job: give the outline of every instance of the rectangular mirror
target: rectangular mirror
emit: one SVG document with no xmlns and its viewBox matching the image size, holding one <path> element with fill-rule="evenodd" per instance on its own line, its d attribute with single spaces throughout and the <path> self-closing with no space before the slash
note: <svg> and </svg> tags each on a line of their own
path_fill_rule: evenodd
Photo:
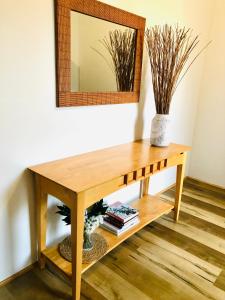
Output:
<svg viewBox="0 0 225 300">
<path fill-rule="evenodd" d="M 57 106 L 72 106 L 139 102 L 143 43 L 145 23 L 145 19 L 138 16 L 95 0 L 56 0 L 56 66 L 57 88 Z"/>
</svg>

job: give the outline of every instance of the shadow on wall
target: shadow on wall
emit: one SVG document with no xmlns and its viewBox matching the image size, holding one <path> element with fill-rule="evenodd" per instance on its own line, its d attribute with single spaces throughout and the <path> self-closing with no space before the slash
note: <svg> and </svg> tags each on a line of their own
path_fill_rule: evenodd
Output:
<svg viewBox="0 0 225 300">
<path fill-rule="evenodd" d="M 143 56 L 142 71 L 141 83 L 140 98 L 140 100 L 138 106 L 137 116 L 135 124 L 134 139 L 135 140 L 141 139 L 143 138 L 144 128 L 144 111 L 147 99 L 147 87 L 148 87 L 146 83 L 148 81 L 146 80 L 148 69 L 148 64 L 147 53 L 144 48 Z"/>
<path fill-rule="evenodd" d="M 28 265 L 35 261 L 37 257 L 36 234 L 36 226 L 34 198 L 33 186 L 33 182 L 32 177 L 29 171 L 25 170 L 17 179 L 10 188 L 10 192 L 8 195 L 7 207 L 8 221 L 9 219 L 8 226 L 7 241 L 5 247 L 6 251 L 10 253 L 7 263 L 11 272 L 17 272 L 21 265 L 24 266 Z M 27 254 L 24 253 L 24 246 L 27 250 Z"/>
<path fill-rule="evenodd" d="M 65 225 L 65 224 L 62 220 L 63 217 L 56 213 L 58 210 L 57 205 L 63 205 L 63 203 L 59 200 L 49 195 L 48 198 L 48 202 L 47 221 L 48 219 L 47 226 L 47 238 L 46 242 L 47 246 L 52 246 L 57 244 L 62 241 L 65 237 L 71 233 L 71 226 L 69 225 Z"/>
<path fill-rule="evenodd" d="M 14 182 L 9 189 L 7 205 L 7 218 L 9 221 L 7 225 L 7 233 L 5 230 L 6 237 L 4 243 L 4 247 L 7 258 L 7 268 L 11 274 L 18 272 L 21 268 L 29 265 L 37 260 L 37 238 L 36 225 L 37 221 L 36 216 L 36 205 L 34 189 L 34 178 L 31 172 L 26 169 Z M 47 220 L 49 220 L 47 234 L 51 240 L 46 242 L 49 245 L 55 244 L 62 240 L 70 231 L 69 227 L 62 226 L 61 217 L 56 214 L 57 208 L 56 206 L 62 203 L 49 195 Z"/>
</svg>

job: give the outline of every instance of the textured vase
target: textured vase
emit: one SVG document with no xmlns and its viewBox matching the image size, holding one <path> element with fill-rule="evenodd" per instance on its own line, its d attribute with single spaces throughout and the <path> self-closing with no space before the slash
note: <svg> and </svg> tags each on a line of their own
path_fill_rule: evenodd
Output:
<svg viewBox="0 0 225 300">
<path fill-rule="evenodd" d="M 93 245 L 91 239 L 91 234 L 84 232 L 84 237 L 83 246 L 83 250 L 88 251 L 92 249 L 93 247 Z"/>
<path fill-rule="evenodd" d="M 151 132 L 150 141 L 151 145 L 161 147 L 166 147 L 169 145 L 170 141 L 170 118 L 168 114 L 156 114 L 154 118 L 152 120 L 151 128 Z"/>
</svg>

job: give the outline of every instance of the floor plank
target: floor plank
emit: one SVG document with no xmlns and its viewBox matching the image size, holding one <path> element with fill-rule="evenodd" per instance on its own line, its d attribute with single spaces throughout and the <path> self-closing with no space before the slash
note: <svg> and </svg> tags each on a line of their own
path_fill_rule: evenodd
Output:
<svg viewBox="0 0 225 300">
<path fill-rule="evenodd" d="M 221 254 L 225 256 L 225 240 L 198 228 L 191 226 L 183 221 L 179 221 L 179 222 L 175 224 L 173 218 L 169 216 L 165 216 L 155 221 L 157 222 L 156 223 L 160 224 L 172 230 L 196 241 L 200 243 L 204 246 L 206 246 L 221 253 Z"/>
<path fill-rule="evenodd" d="M 194 299 L 207 299 L 206 297 L 172 274 L 173 273 L 168 272 L 156 264 L 142 256 L 135 251 L 129 251 L 126 247 L 120 246 L 114 251 L 107 256 L 107 257 L 103 259 L 103 263 L 110 267 L 110 269 L 117 273 L 132 285 L 137 287 L 143 292 L 147 295 L 154 299 L 166 299 L 170 300 L 174 299 L 187 300 L 191 297 Z"/>
<path fill-rule="evenodd" d="M 210 187 L 206 184 L 194 180 L 188 179 L 187 178 L 184 182 L 184 187 L 185 191 L 186 189 L 195 193 L 201 196 L 204 196 L 209 197 L 214 200 L 218 199 L 225 200 L 225 189 L 219 189 L 213 186 L 210 186 Z"/>
<path fill-rule="evenodd" d="M 167 251 L 163 251 L 158 247 L 151 247 L 141 246 L 138 250 L 143 256 L 153 262 L 161 268 L 183 281 L 187 282 L 192 289 L 197 291 L 203 296 L 209 297 L 211 299 L 218 299 L 225 300 L 225 292 L 220 290 L 219 288 L 212 287 L 212 281 L 211 283 L 212 278 L 209 278 L 206 272 L 194 265 L 190 263 L 185 262 L 181 259 L 178 259 L 178 256 L 171 254 L 170 256 Z"/>
<path fill-rule="evenodd" d="M 181 211 L 186 213 L 192 216 L 194 216 L 213 224 L 225 229 L 225 217 L 222 217 L 217 214 L 210 212 L 206 209 L 204 209 L 182 202 L 181 207 Z M 167 195 L 163 195 L 162 198 L 167 201 L 170 202 L 174 202 L 173 198 L 172 197 Z"/>
<path fill-rule="evenodd" d="M 193 178 L 187 177 L 184 182 L 184 185 L 185 187 L 188 186 L 193 190 L 199 190 L 205 193 L 210 194 L 210 192 L 214 192 L 219 198 L 223 198 L 224 201 L 225 199 L 225 188 L 220 187 L 203 182 Z"/>
<path fill-rule="evenodd" d="M 225 270 L 223 270 L 218 277 L 215 283 L 215 287 L 216 286 L 221 289 L 225 291 Z"/>
<path fill-rule="evenodd" d="M 209 282 L 215 282 L 220 273 L 222 269 L 214 265 L 207 262 L 192 254 L 187 251 L 180 248 L 171 243 L 168 242 L 157 236 L 153 234 L 151 228 L 147 228 L 142 231 L 137 235 L 133 237 L 133 241 L 139 238 L 140 242 L 138 249 L 145 249 L 149 248 L 149 250 L 153 254 L 155 253 L 161 257 L 161 256 L 168 260 L 172 263 L 174 262 L 181 266 L 181 268 L 185 267 L 188 272 L 195 274 Z M 143 240 L 148 242 L 143 244 Z M 152 248 L 155 244 L 156 248 Z"/>
<path fill-rule="evenodd" d="M 225 239 L 225 229 L 218 226 L 214 224 L 199 218 L 189 214 L 182 211 L 180 213 L 180 220 L 181 220 L 191 226 L 195 227 L 204 231 L 212 234 L 223 239 Z"/>
<path fill-rule="evenodd" d="M 154 222 L 152 223 L 150 228 L 155 235 L 156 235 L 173 244 L 206 261 L 222 269 L 223 268 L 225 267 L 225 255 L 221 254 L 221 252 L 215 250 L 193 239 L 186 236 L 161 225 Z"/>
<path fill-rule="evenodd" d="M 28 299 L 57 300 L 55 299 L 59 300 L 63 299 L 68 300 L 71 298 L 71 292 L 69 286 L 63 284 L 63 282 L 47 271 L 42 272 L 35 268 L 34 270 L 18 278 L 12 282 L 7 285 L 7 288 L 11 295 L 13 299 L 21 300 Z"/>
<path fill-rule="evenodd" d="M 218 207 L 212 203 L 206 203 L 208 202 L 203 200 L 205 200 L 205 198 L 201 199 L 193 198 L 191 193 L 189 193 L 189 196 L 188 196 L 184 194 L 182 196 L 182 203 L 188 204 L 190 206 L 194 206 L 195 208 L 199 208 L 203 210 L 206 210 L 207 212 L 215 214 L 222 217 L 225 217 L 225 200 L 224 203 L 224 207 Z M 164 195 L 171 197 L 173 200 L 175 195 L 175 190 L 169 190 L 165 192 Z"/>
<path fill-rule="evenodd" d="M 128 299 L 134 300 L 139 299 L 148 300 L 152 299 L 150 295 L 146 295 L 143 290 L 139 289 L 137 285 L 133 285 L 127 278 L 131 274 L 122 274 L 126 272 L 126 270 L 122 270 L 122 268 L 120 265 L 119 272 L 110 266 L 112 265 L 108 263 L 104 264 L 109 259 L 110 261 L 110 256 L 105 256 L 107 257 L 103 259 L 91 269 L 84 273 L 83 277 L 85 281 L 90 285 L 96 289 L 108 300 L 119 299 L 123 300 Z M 117 251 L 113 251 L 114 253 L 118 251 L 118 248 Z M 130 276 L 134 278 L 136 276 Z"/>
<path fill-rule="evenodd" d="M 8 289 L 7 287 L 4 287 L 0 288 L 0 299 L 3 300 L 12 300 L 16 298 L 13 298 L 13 297 L 8 290 Z"/>
<path fill-rule="evenodd" d="M 184 196 L 188 196 L 195 200 L 199 200 L 205 203 L 208 203 L 216 207 L 218 207 L 224 209 L 225 209 L 225 200 L 220 198 L 215 198 L 215 199 L 207 195 L 202 196 L 197 193 L 196 191 L 187 189 L 188 188 L 184 188 L 183 190 L 182 197 Z M 174 192 L 176 190 L 173 188 L 170 190 Z"/>
</svg>

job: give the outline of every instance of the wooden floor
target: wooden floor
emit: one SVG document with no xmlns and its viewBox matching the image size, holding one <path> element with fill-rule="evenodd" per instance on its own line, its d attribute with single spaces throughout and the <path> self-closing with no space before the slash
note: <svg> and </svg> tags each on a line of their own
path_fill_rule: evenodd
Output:
<svg viewBox="0 0 225 300">
<path fill-rule="evenodd" d="M 123 300 L 145 300 L 149 299 L 162 300 L 191 300 L 212 299 L 225 300 L 225 191 L 190 179 L 186 179 L 183 192 L 180 219 L 176 225 L 172 217 L 172 213 L 159 219 L 143 229 L 114 250 L 91 268 L 83 275 L 81 300 L 87 299 L 108 300 L 114 299 Z M 71 299 L 71 290 L 69 286 L 46 270 L 41 272 L 36 268 L 0 289 L 0 300 L 47 300 Z M 174 190 L 172 189 L 161 195 L 165 201 L 172 201 Z"/>
</svg>

